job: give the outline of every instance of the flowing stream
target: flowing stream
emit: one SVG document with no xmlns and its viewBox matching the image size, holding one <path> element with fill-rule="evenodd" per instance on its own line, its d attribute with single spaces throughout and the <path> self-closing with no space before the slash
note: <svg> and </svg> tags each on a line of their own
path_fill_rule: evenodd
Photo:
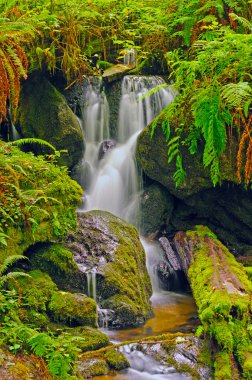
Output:
<svg viewBox="0 0 252 380">
<path fill-rule="evenodd" d="M 138 201 L 141 190 L 141 177 L 136 165 L 134 156 L 137 137 L 143 128 L 149 124 L 174 98 L 174 93 L 169 88 L 163 88 L 149 96 L 144 96 L 148 91 L 165 82 L 160 77 L 148 77 L 126 76 L 122 82 L 120 104 L 118 113 L 117 134 L 116 139 L 110 139 L 109 122 L 109 105 L 101 82 L 97 79 L 91 79 L 86 90 L 86 100 L 83 107 L 81 125 L 85 133 L 86 149 L 82 164 L 82 183 L 85 187 L 86 194 L 81 210 L 86 211 L 96 209 L 108 211 L 134 224 L 138 207 Z M 144 325 L 136 328 L 124 330 L 106 330 L 106 315 L 104 319 L 104 330 L 113 342 L 122 342 L 167 332 L 175 331 L 183 326 L 190 327 L 190 318 L 195 315 L 195 305 L 193 299 L 188 296 L 161 290 L 155 272 L 155 268 L 162 252 L 157 242 L 149 242 L 142 239 L 146 254 L 146 265 L 151 278 L 153 293 L 151 300 L 153 308 L 153 318 L 149 319 Z M 115 377 L 101 376 L 93 379 L 144 379 L 169 379 L 174 380 L 187 379 L 185 375 L 178 374 L 174 369 L 162 365 L 139 351 L 125 347 L 125 353 L 132 367 L 123 374 Z M 87 273 L 89 295 L 95 297 L 95 273 Z"/>
</svg>

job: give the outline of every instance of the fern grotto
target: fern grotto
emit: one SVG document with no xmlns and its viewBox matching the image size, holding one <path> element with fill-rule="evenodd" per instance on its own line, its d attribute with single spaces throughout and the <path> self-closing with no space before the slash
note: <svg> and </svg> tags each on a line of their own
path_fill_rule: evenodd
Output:
<svg viewBox="0 0 252 380">
<path fill-rule="evenodd" d="M 0 5 L 0 379 L 5 380 L 84 380 L 141 379 L 200 380 L 252 380 L 252 188 L 252 0 L 48 0 L 1 0 Z"/>
</svg>

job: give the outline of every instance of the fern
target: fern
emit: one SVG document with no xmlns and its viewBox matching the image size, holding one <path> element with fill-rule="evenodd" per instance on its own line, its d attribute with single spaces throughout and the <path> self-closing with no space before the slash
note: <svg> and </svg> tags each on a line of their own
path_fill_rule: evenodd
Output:
<svg viewBox="0 0 252 380">
<path fill-rule="evenodd" d="M 175 186 L 177 187 L 182 184 L 185 180 L 186 176 L 186 173 L 183 167 L 182 157 L 181 154 L 178 154 L 176 157 L 176 170 L 173 176 L 174 182 L 175 182 Z"/>
<path fill-rule="evenodd" d="M 214 185 L 216 185 L 219 179 L 219 165 L 217 165 L 220 155 L 225 151 L 227 139 L 226 130 L 226 126 L 231 123 L 231 114 L 226 110 L 220 108 L 220 96 L 218 86 L 214 86 L 209 92 L 209 89 L 201 89 L 194 98 L 194 104 L 192 105 L 195 127 L 200 130 L 204 137 L 205 141 L 205 145 L 203 155 L 203 165 L 206 167 L 210 167 L 211 171 L 211 178 Z"/>
<path fill-rule="evenodd" d="M 251 32 L 252 32 L 252 23 L 245 18 L 237 15 L 234 13 L 230 13 L 229 16 L 233 18 L 234 20 L 238 20 L 237 21 Z"/>
<path fill-rule="evenodd" d="M 7 257 L 4 261 L 0 267 L 0 276 L 4 274 L 7 270 L 10 267 L 17 262 L 21 260 L 27 260 L 29 259 L 25 256 L 21 255 L 12 255 L 8 257 Z"/>
<path fill-rule="evenodd" d="M 37 144 L 44 147 L 48 147 L 49 148 L 55 152 L 56 151 L 55 147 L 48 142 L 44 140 L 36 138 L 23 138 L 21 139 L 9 142 L 8 141 L 8 145 L 17 146 L 19 147 L 26 144 Z"/>
<path fill-rule="evenodd" d="M 230 106 L 236 108 L 242 108 L 248 101 L 252 102 L 252 88 L 248 82 L 241 82 L 237 83 L 230 83 L 223 86 L 222 85 L 221 92 L 221 96 L 224 101 Z"/>
</svg>

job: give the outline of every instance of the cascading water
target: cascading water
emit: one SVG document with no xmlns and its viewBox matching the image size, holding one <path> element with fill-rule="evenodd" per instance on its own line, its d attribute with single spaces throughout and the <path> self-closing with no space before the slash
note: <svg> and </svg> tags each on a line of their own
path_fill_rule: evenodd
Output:
<svg viewBox="0 0 252 380">
<path fill-rule="evenodd" d="M 134 156 L 137 137 L 143 128 L 149 124 L 173 99 L 175 94 L 172 90 L 163 88 L 149 96 L 144 96 L 148 91 L 164 82 L 160 77 L 147 77 L 125 76 L 122 82 L 120 104 L 118 113 L 117 134 L 115 141 L 110 139 L 109 126 L 109 109 L 106 95 L 101 83 L 98 79 L 90 81 L 86 91 L 86 100 L 83 107 L 81 124 L 85 132 L 86 150 L 83 162 L 82 177 L 84 187 L 86 194 L 83 207 L 83 211 L 96 209 L 108 211 L 129 221 L 134 223 L 138 206 L 137 195 L 140 190 L 140 178 L 135 161 Z M 156 265 L 161 258 L 162 254 L 160 246 L 156 243 L 150 243 L 143 240 L 142 242 L 146 252 L 147 267 L 152 281 L 153 294 L 151 299 L 156 316 L 137 329 L 105 332 L 115 341 L 125 341 L 149 335 L 161 334 L 169 330 L 166 325 L 170 323 L 173 328 L 187 322 L 189 316 L 194 310 L 191 301 L 187 302 L 186 298 L 181 302 L 177 301 L 178 295 L 160 290 L 155 270 Z M 123 379 L 185 379 L 184 375 L 179 375 L 174 369 L 162 366 L 152 358 L 136 350 L 125 353 L 130 362 L 131 367 Z M 88 290 L 88 295 L 96 299 L 95 268 L 86 271 Z M 110 310 L 100 309 L 99 314 L 103 328 L 107 329 Z"/>
<path fill-rule="evenodd" d="M 102 91 L 101 84 L 93 84 L 90 82 L 86 95 L 88 100 L 83 109 L 83 113 L 82 124 L 85 131 L 86 141 L 86 151 L 84 159 L 83 173 L 86 183 L 84 187 L 86 191 L 86 198 L 84 207 L 84 211 L 96 209 L 108 211 L 131 222 L 134 222 L 134 213 L 137 209 L 135 197 L 140 190 L 138 173 L 134 157 L 136 141 L 137 137 L 141 130 L 155 118 L 161 111 L 166 106 L 173 100 L 174 96 L 173 92 L 168 89 L 162 89 L 150 96 L 143 97 L 146 92 L 164 82 L 160 77 L 147 77 L 125 76 L 122 82 L 121 97 L 119 110 L 117 134 L 117 141 L 112 144 L 109 140 L 109 132 L 108 128 L 109 118 L 108 105 L 104 91 Z M 101 159 L 99 159 L 99 152 L 104 141 L 108 146 L 109 142 L 114 149 L 108 149 Z"/>
</svg>

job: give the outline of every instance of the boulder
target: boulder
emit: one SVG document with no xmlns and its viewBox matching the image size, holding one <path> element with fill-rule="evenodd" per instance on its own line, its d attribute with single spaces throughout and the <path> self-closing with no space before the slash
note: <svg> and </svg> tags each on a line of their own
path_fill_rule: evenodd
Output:
<svg viewBox="0 0 252 380">
<path fill-rule="evenodd" d="M 139 219 L 140 230 L 143 235 L 155 234 L 168 224 L 174 207 L 174 198 L 164 187 L 157 183 L 153 183 L 145 189 L 141 197 L 140 204 Z"/>
<path fill-rule="evenodd" d="M 99 160 L 103 159 L 104 155 L 116 146 L 116 142 L 113 140 L 104 140 L 100 145 L 98 153 L 98 160 Z"/>
<path fill-rule="evenodd" d="M 58 291 L 53 294 L 49 303 L 48 308 L 52 319 L 56 322 L 62 322 L 67 325 L 72 326 L 87 325 L 93 327 L 97 327 L 97 321 L 98 317 L 96 304 L 94 300 L 90 298 L 83 294 Z"/>
<path fill-rule="evenodd" d="M 105 70 L 102 76 L 103 82 L 107 84 L 108 83 L 121 79 L 124 75 L 134 68 L 134 66 L 126 64 L 117 64 Z"/>
<path fill-rule="evenodd" d="M 29 138 L 33 137 L 45 140 L 52 144 L 58 150 L 66 150 L 69 152 L 61 155 L 59 160 L 60 164 L 64 165 L 71 169 L 77 164 L 83 155 L 84 144 L 83 143 L 83 133 L 76 117 L 66 102 L 65 98 L 57 90 L 45 77 L 38 75 L 32 75 L 28 80 L 24 82 L 21 93 L 17 124 L 22 137 Z M 35 148 L 38 153 L 42 152 L 35 146 Z"/>
<path fill-rule="evenodd" d="M 168 150 L 166 138 L 161 126 L 161 118 L 155 130 L 153 137 L 151 139 L 152 124 L 145 128 L 139 136 L 137 142 L 136 155 L 137 161 L 147 176 L 160 183 L 168 189 L 170 193 L 178 198 L 183 199 L 200 191 L 214 187 L 213 186 L 210 177 L 210 170 L 203 167 L 202 158 L 202 147 L 199 147 L 198 153 L 194 155 L 190 154 L 188 149 L 184 146 L 181 147 L 184 168 L 186 172 L 186 177 L 184 182 L 177 187 L 175 185 L 173 176 L 176 170 L 176 164 L 174 160 L 168 164 L 167 153 Z M 231 158 L 228 150 L 221 158 L 220 175 L 222 181 L 228 181 L 237 183 L 237 179 L 235 174 L 236 170 L 235 161 L 236 154 L 232 151 Z M 171 138 L 174 136 L 171 130 Z M 232 146 L 233 150 L 235 151 L 235 146 Z"/>
<path fill-rule="evenodd" d="M 95 286 L 96 293 L 96 297 L 102 307 L 114 310 L 112 325 L 115 327 L 124 326 L 132 326 L 144 322 L 150 313 L 150 306 L 149 299 L 151 295 L 151 286 L 148 274 L 145 265 L 145 257 L 144 250 L 140 242 L 137 229 L 116 216 L 104 211 L 93 211 L 79 214 L 78 230 L 67 238 L 67 246 L 69 250 L 73 252 L 75 260 L 86 280 L 82 282 L 83 290 L 86 294 L 88 290 L 87 272 L 92 272 L 95 285 L 90 285 L 91 289 Z"/>
</svg>

